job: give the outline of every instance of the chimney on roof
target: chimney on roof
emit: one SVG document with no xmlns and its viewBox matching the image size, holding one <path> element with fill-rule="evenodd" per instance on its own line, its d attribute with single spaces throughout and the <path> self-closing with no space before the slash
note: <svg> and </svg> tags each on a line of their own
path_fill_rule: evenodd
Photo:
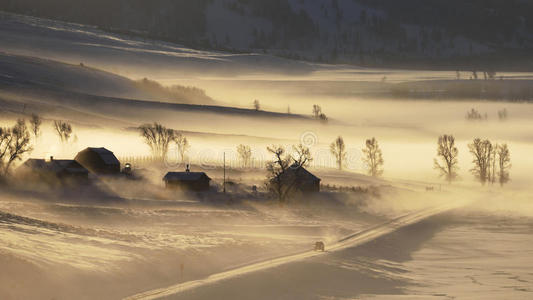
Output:
<svg viewBox="0 0 533 300">
<path fill-rule="evenodd" d="M 189 173 L 190 171 L 189 164 L 187 164 L 186 167 L 186 172 Z"/>
</svg>

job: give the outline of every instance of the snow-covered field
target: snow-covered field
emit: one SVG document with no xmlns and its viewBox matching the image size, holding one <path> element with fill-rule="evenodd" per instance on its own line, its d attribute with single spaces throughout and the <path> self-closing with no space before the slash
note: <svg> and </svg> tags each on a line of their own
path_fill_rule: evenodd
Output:
<svg viewBox="0 0 533 300">
<path fill-rule="evenodd" d="M 383 204 L 390 201 L 395 203 L 396 192 L 382 198 L 380 205 L 374 206 L 373 199 L 355 194 L 350 199 L 337 199 L 334 193 L 329 200 L 281 207 L 275 203 L 251 201 L 228 203 L 223 199 L 212 198 L 208 203 L 173 197 L 177 200 L 134 199 L 99 196 L 77 199 L 52 192 L 29 193 L 25 190 L 13 189 L 0 195 L 0 259 L 5 267 L 0 274 L 0 293 L 8 299 L 37 299 L 48 298 L 71 299 L 114 299 L 188 280 L 200 279 L 211 274 L 259 261 L 312 249 L 314 242 L 320 240 L 331 246 L 339 239 L 414 210 L 442 203 L 438 198 L 428 202 L 418 200 L 398 206 Z"/>
<path fill-rule="evenodd" d="M 237 277 L 191 290 L 177 292 L 163 299 L 211 299 L 221 294 L 228 299 L 529 299 L 532 295 L 531 283 L 533 278 L 530 268 L 531 260 L 530 253 L 533 249 L 531 217 L 524 218 L 500 217 L 476 213 L 465 213 L 459 210 L 409 226 L 359 247 L 352 248 L 302 261 L 295 262 L 249 275 Z"/>
<path fill-rule="evenodd" d="M 281 265 L 234 276 L 168 296 L 183 299 L 291 299 L 426 298 L 525 299 L 531 296 L 530 252 L 533 248 L 531 190 L 533 105 L 529 103 L 506 103 L 467 99 L 451 101 L 384 99 L 381 91 L 385 83 L 455 78 L 455 72 L 365 69 L 352 66 L 320 65 L 257 54 L 234 54 L 195 50 L 172 44 L 114 35 L 91 27 L 0 13 L 0 126 L 11 125 L 15 119 L 36 112 L 44 117 L 43 134 L 36 142 L 32 157 L 68 158 L 88 146 L 106 146 L 122 158 L 150 154 L 134 128 L 142 123 L 159 122 L 183 132 L 192 144 L 188 156 L 196 169 L 203 166 L 218 186 L 223 178 L 220 166 L 224 152 L 230 167 L 226 176 L 244 187 L 233 198 L 214 194 L 205 199 L 170 193 L 163 190 L 161 179 L 165 172 L 184 168 L 180 163 L 152 169 L 147 182 L 135 183 L 110 180 L 83 190 L 53 191 L 27 187 L 23 181 L 0 191 L 0 299 L 116 299 L 196 280 L 281 257 Z M 295 145 L 302 142 L 310 147 L 315 159 L 310 168 L 326 185 L 372 187 L 369 191 L 323 193 L 319 198 L 282 207 L 274 202 L 259 201 L 250 193 L 252 185 L 264 186 L 264 163 L 270 159 L 264 147 L 271 144 Z M 495 186 L 481 188 L 469 173 L 471 157 L 466 146 L 475 136 L 509 143 L 513 165 L 510 184 L 503 188 Z M 330 246 L 343 238 L 387 222 L 405 214 L 457 201 L 467 206 L 407 227 L 400 226 L 363 244 L 350 245 L 338 251 L 294 261 L 283 257 L 308 252 L 318 240 Z M 442 183 L 433 169 L 437 136 L 446 133 L 455 134 L 458 143 L 461 181 L 450 187 Z M 139 87 L 134 81 L 146 77 L 166 85 L 176 84 L 203 88 L 215 103 L 176 103 Z M 384 179 L 374 179 L 363 174 L 360 150 L 366 138 L 377 137 L 385 158 Z M 348 171 L 337 171 L 328 145 L 341 134 L 348 147 Z M 61 145 L 51 128 L 52 120 L 64 119 L 73 123 L 76 142 Z M 252 146 L 256 170 L 239 170 L 234 148 L 241 143 Z M 471 123 L 464 120 L 465 112 L 473 107 L 490 116 L 487 122 Z M 319 104 L 331 120 L 326 125 L 310 118 L 312 104 Z M 529 73 L 504 73 L 508 79 L 532 78 Z M 497 118 L 497 111 L 506 108 L 511 118 L 501 123 Z M 254 99 L 261 101 L 261 111 L 255 111 L 251 106 Z"/>
</svg>

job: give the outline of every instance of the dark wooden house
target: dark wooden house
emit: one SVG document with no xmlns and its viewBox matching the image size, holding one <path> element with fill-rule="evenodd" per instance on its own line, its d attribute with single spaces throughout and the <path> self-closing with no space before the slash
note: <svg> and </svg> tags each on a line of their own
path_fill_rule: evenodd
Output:
<svg viewBox="0 0 533 300">
<path fill-rule="evenodd" d="M 120 162 L 112 152 L 105 148 L 88 148 L 80 152 L 79 152 L 75 158 L 75 162 L 76 161 L 87 169 L 92 173 L 100 175 L 115 175 L 120 174 L 121 170 Z"/>
<path fill-rule="evenodd" d="M 298 191 L 305 194 L 310 193 L 316 193 L 320 192 L 320 185 L 321 179 L 317 177 L 311 173 L 303 167 L 297 164 L 293 164 L 286 170 L 280 176 L 281 182 L 285 185 L 291 186 L 293 190 Z"/>
<path fill-rule="evenodd" d="M 192 172 L 188 169 L 184 172 L 169 172 L 164 176 L 163 180 L 167 189 L 176 189 L 184 191 L 194 191 L 196 192 L 207 191 L 209 190 L 211 178 L 208 177 L 206 173 L 202 172 Z"/>
<path fill-rule="evenodd" d="M 24 164 L 19 167 L 18 171 L 19 175 L 24 176 L 24 179 L 33 180 L 49 183 L 82 183 L 88 181 L 88 177 L 89 171 L 77 162 L 74 160 L 57 160 L 52 158 L 48 161 L 41 159 L 28 159 Z"/>
</svg>

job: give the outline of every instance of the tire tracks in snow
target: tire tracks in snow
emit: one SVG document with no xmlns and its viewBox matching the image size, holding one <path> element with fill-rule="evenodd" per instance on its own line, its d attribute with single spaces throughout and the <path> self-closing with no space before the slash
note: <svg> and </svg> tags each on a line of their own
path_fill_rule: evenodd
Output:
<svg viewBox="0 0 533 300">
<path fill-rule="evenodd" d="M 239 267 L 211 275 L 205 278 L 180 283 L 167 287 L 147 291 L 124 298 L 126 300 L 145 300 L 158 299 L 177 294 L 203 286 L 246 274 L 279 266 L 297 261 L 311 258 L 342 250 L 347 248 L 356 247 L 391 233 L 403 227 L 417 223 L 428 218 L 462 206 L 459 202 L 452 202 L 452 203 L 424 209 L 406 214 L 386 222 L 363 230 L 343 238 L 332 244 L 326 245 L 326 252 L 318 252 L 312 250 L 271 259 Z"/>
</svg>

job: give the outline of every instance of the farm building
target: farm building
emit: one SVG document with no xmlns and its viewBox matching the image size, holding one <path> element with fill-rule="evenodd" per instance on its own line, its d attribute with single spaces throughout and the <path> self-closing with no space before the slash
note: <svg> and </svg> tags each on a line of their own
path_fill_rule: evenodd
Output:
<svg viewBox="0 0 533 300">
<path fill-rule="evenodd" d="M 100 175 L 113 175 L 120 174 L 121 171 L 120 162 L 113 153 L 105 148 L 88 148 L 78 153 L 74 160 L 86 168 L 92 173 Z"/>
<path fill-rule="evenodd" d="M 50 183 L 58 182 L 63 183 L 67 182 L 72 183 L 80 183 L 88 180 L 89 171 L 77 162 L 74 160 L 57 160 L 51 157 L 49 161 L 42 159 L 28 159 L 18 170 L 19 174 L 23 175 L 25 179 L 33 179 Z"/>
<path fill-rule="evenodd" d="M 209 189 L 211 178 L 208 177 L 206 173 L 202 172 L 190 172 L 189 168 L 184 172 L 169 172 L 164 176 L 163 180 L 167 189 L 177 189 L 185 191 L 195 191 L 197 192 L 210 190 Z"/>
<path fill-rule="evenodd" d="M 317 177 L 311 173 L 303 167 L 297 164 L 293 164 L 292 166 L 288 168 L 285 172 L 280 175 L 281 181 L 285 184 L 293 185 L 293 189 L 305 194 L 308 193 L 316 193 L 320 192 L 320 185 L 321 179 Z"/>
</svg>

